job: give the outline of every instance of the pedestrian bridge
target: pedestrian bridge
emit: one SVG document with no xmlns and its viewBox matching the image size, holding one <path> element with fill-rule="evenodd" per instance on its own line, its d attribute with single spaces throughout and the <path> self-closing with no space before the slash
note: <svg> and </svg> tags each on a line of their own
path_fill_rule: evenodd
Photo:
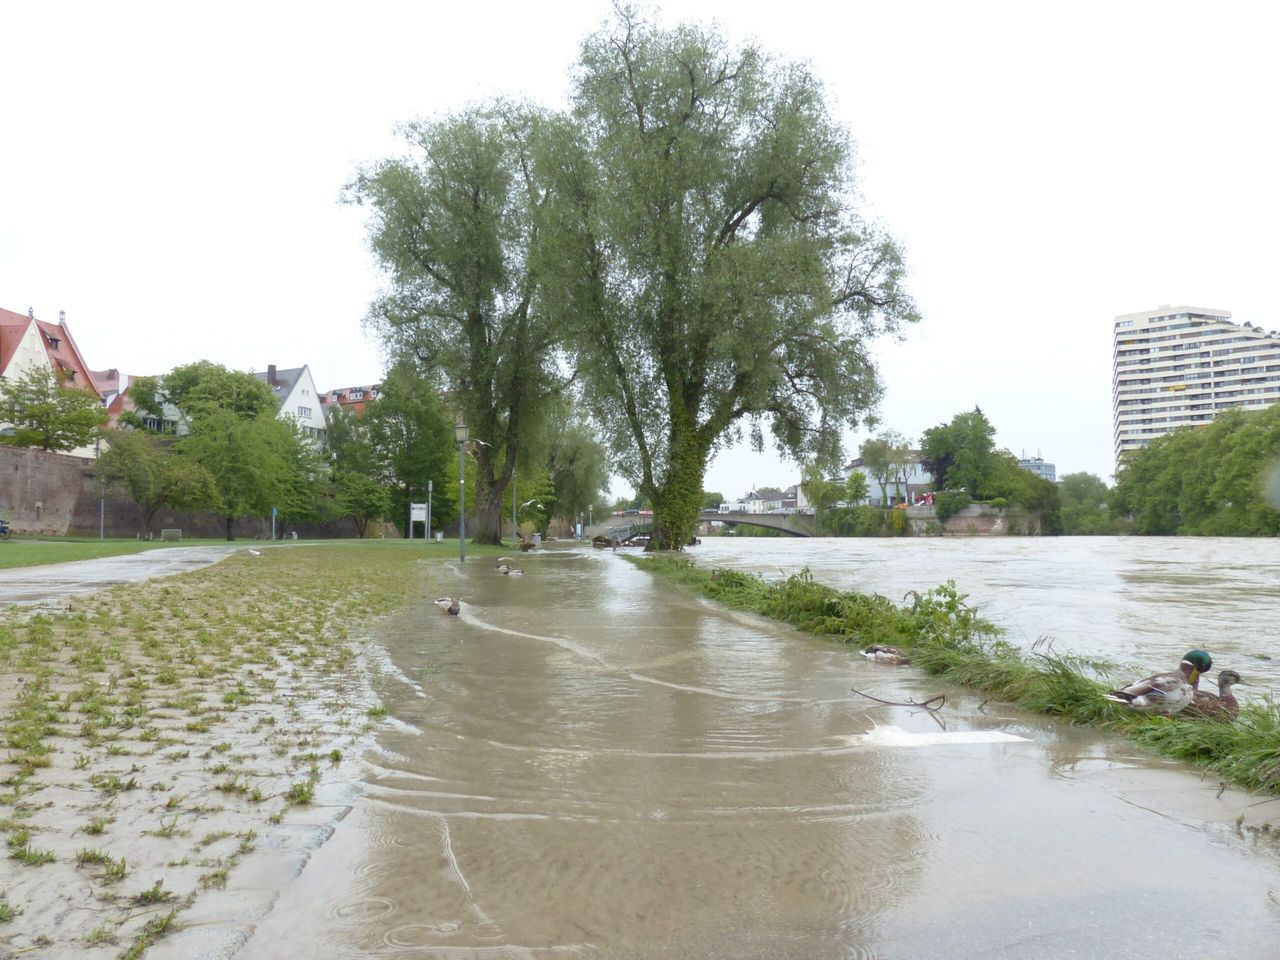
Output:
<svg viewBox="0 0 1280 960">
<path fill-rule="evenodd" d="M 704 510 L 699 513 L 700 521 L 712 521 L 731 525 L 746 524 L 778 530 L 793 536 L 808 537 L 816 535 L 813 515 L 778 511 L 762 513 L 734 512 L 723 513 L 716 510 Z M 615 543 L 626 543 L 647 535 L 652 526 L 652 516 L 631 514 L 620 516 L 614 516 L 601 523 L 588 528 L 583 532 L 588 539 L 603 536 Z"/>
</svg>

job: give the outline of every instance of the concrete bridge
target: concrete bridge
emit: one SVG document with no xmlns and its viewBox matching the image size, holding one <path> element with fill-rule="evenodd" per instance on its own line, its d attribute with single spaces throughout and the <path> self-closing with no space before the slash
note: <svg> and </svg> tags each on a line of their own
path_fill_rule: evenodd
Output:
<svg viewBox="0 0 1280 960">
<path fill-rule="evenodd" d="M 699 521 L 714 521 L 729 525 L 748 524 L 782 531 L 792 536 L 807 537 L 816 535 L 813 516 L 807 514 L 778 512 L 758 513 L 736 512 L 722 513 L 716 510 L 704 510 L 699 513 Z M 583 532 L 587 539 L 603 536 L 617 543 L 627 543 L 647 536 L 652 526 L 652 516 L 630 514 L 622 516 L 612 516 L 600 524 L 588 528 Z"/>
</svg>

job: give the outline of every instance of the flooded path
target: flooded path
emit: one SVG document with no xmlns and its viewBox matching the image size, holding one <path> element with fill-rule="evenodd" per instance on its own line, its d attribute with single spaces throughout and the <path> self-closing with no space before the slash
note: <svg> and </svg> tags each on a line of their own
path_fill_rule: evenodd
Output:
<svg viewBox="0 0 1280 960">
<path fill-rule="evenodd" d="M 73 595 L 89 593 L 118 584 L 139 582 L 153 578 L 180 574 L 216 562 L 245 547 L 239 543 L 222 546 L 164 547 L 138 553 L 52 564 L 44 564 L 0 570 L 0 605 L 11 603 L 29 604 L 53 601 Z"/>
<path fill-rule="evenodd" d="M 471 958 L 842 958 L 1273 957 L 1280 938 L 1280 851 L 1274 838 L 1236 830 L 1235 819 L 1280 815 L 1181 767 L 1145 756 L 1123 741 L 994 707 L 905 671 L 866 662 L 849 649 L 682 595 L 615 556 L 563 550 L 521 558 L 528 575 L 505 579 L 483 560 L 449 567 L 422 602 L 388 625 L 382 640 L 389 658 L 379 691 L 391 719 L 369 756 L 365 789 L 333 836 L 284 892 L 239 956 Z M 948 693 L 945 731 L 928 714 L 858 698 L 851 686 L 890 700 Z M 442 617 L 429 601 L 440 592 L 464 598 L 462 617 Z"/>
</svg>

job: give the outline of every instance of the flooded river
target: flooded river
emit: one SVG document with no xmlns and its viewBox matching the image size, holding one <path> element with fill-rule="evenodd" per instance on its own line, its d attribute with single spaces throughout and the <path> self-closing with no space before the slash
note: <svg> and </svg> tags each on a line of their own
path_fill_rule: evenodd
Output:
<svg viewBox="0 0 1280 960">
<path fill-rule="evenodd" d="M 792 574 L 807 566 L 817 580 L 843 589 L 882 594 L 899 603 L 908 590 L 925 591 L 949 579 L 1014 641 L 1027 645 L 1045 636 L 1059 649 L 1133 663 L 1153 670 L 1173 667 L 1187 650 L 1201 646 L 1211 652 L 1217 668 L 1232 666 L 1252 685 L 1238 692 L 1280 691 L 1280 540 L 1257 538 L 1050 538 L 1006 537 L 1002 538 L 855 539 L 707 538 L 690 554 L 703 564 L 748 570 L 769 578 Z"/>
<path fill-rule="evenodd" d="M 450 566 L 424 590 L 423 601 L 383 626 L 374 644 L 387 658 L 376 688 L 389 713 L 358 795 L 329 797 L 352 811 L 262 921 L 240 956 L 471 958 L 981 958 L 1274 957 L 1280 940 L 1280 848 L 1273 837 L 1236 828 L 1280 813 L 1178 766 L 1143 755 L 1125 741 L 996 707 L 907 671 L 869 663 L 846 648 L 685 596 L 614 555 L 555 548 L 522 558 L 527 576 L 504 578 L 485 560 Z M 1177 553 L 1165 562 L 1065 545 L 1087 559 L 1073 576 L 1036 549 L 1059 541 L 988 541 L 938 542 L 768 541 L 705 541 L 700 558 L 774 572 L 810 565 L 818 577 L 895 595 L 953 577 L 997 618 L 1033 637 L 1042 632 L 1127 655 L 1151 638 L 1151 655 L 1239 641 L 1241 654 L 1274 642 L 1277 606 L 1262 599 L 1267 575 L 1275 584 L 1280 545 L 1189 541 L 1214 559 L 1193 571 Z M 919 709 L 880 705 L 853 694 L 852 687 L 892 701 L 946 692 L 945 728 Z M 1209 593 L 1236 590 L 1231 618 L 1262 620 L 1235 634 L 1209 613 Z M 461 617 L 443 617 L 429 601 L 441 592 L 464 598 Z M 1263 551 L 1256 564 L 1238 553 Z"/>
</svg>

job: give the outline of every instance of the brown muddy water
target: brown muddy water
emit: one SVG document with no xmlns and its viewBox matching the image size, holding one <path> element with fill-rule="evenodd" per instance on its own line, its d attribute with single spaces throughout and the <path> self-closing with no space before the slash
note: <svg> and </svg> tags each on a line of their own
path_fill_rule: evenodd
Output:
<svg viewBox="0 0 1280 960">
<path fill-rule="evenodd" d="M 866 662 L 854 650 L 687 597 L 615 556 L 565 549 L 520 558 L 527 576 L 503 578 L 488 560 L 450 566 L 416 606 L 384 625 L 387 663 L 377 686 L 392 720 L 369 755 L 366 783 L 334 834 L 283 892 L 239 956 L 473 958 L 842 958 L 1275 957 L 1280 943 L 1280 848 L 1272 835 L 1236 827 L 1280 818 L 1280 805 L 1219 787 L 1184 767 L 1145 756 L 1125 741 L 990 705 L 906 671 Z M 895 700 L 947 692 L 944 730 L 928 713 L 862 700 L 850 687 Z M 464 598 L 462 617 L 443 617 L 429 601 L 441 592 Z"/>
</svg>

